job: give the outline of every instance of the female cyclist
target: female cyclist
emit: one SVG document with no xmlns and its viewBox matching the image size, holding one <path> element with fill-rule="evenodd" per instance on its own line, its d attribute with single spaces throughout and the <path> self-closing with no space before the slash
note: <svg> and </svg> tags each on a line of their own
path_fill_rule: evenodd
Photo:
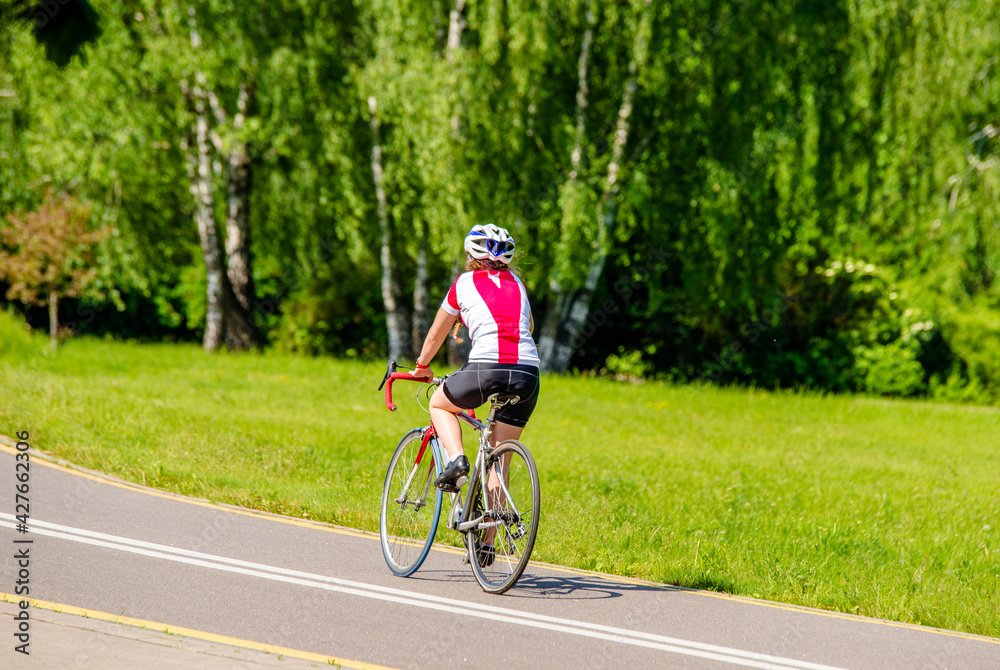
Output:
<svg viewBox="0 0 1000 670">
<path fill-rule="evenodd" d="M 429 366 L 459 315 L 468 328 L 472 345 L 468 363 L 449 377 L 434 393 L 430 402 L 431 419 L 450 460 L 435 484 L 445 491 L 457 491 L 467 480 L 470 464 L 463 452 L 460 424 L 456 414 L 483 405 L 491 394 L 500 393 L 519 396 L 519 400 L 498 410 L 491 440 L 493 447 L 506 440 L 519 438 L 536 404 L 539 390 L 539 358 L 531 333 L 533 321 L 525 287 L 509 266 L 516 245 L 508 231 L 492 224 L 474 226 L 465 238 L 464 247 L 467 254 L 466 272 L 459 276 L 448 292 L 427 335 L 412 375 L 416 378 L 432 378 L 433 373 Z M 485 536 L 483 546 L 477 548 L 477 558 L 482 566 L 493 562 L 492 536 Z M 487 486 L 491 493 L 498 484 L 492 477 Z"/>
</svg>

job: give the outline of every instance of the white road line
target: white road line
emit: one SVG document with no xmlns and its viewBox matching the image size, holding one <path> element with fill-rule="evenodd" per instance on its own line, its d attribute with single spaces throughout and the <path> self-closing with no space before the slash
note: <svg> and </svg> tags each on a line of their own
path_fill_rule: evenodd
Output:
<svg viewBox="0 0 1000 670">
<path fill-rule="evenodd" d="M 831 666 L 647 633 L 435 596 L 276 567 L 54 524 L 32 518 L 30 526 L 33 533 L 185 564 L 401 604 L 553 631 L 724 662 L 745 667 L 773 670 L 841 670 Z M 16 528 L 14 515 L 0 513 L 0 527 Z"/>
</svg>

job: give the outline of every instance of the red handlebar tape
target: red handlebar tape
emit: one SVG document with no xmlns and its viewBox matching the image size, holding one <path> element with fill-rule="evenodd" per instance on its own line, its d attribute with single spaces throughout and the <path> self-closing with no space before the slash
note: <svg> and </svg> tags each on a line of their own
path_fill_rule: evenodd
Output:
<svg viewBox="0 0 1000 670">
<path fill-rule="evenodd" d="M 397 407 L 392 400 L 392 385 L 394 380 L 401 379 L 405 379 L 415 381 L 421 381 L 426 383 L 426 378 L 415 378 L 408 373 L 397 372 L 390 375 L 387 381 L 385 389 L 385 400 L 387 408 L 391 411 L 396 411 Z"/>
</svg>

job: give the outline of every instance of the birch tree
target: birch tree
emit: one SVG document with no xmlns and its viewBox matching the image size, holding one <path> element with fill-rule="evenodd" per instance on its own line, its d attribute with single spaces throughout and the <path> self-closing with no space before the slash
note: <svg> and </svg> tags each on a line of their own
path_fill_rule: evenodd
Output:
<svg viewBox="0 0 1000 670">
<path fill-rule="evenodd" d="M 252 271 L 249 218 L 249 203 L 252 173 L 252 164 L 247 141 L 240 134 L 244 127 L 248 105 L 252 98 L 253 84 L 241 83 L 239 87 L 236 113 L 231 120 L 214 91 L 208 91 L 208 98 L 219 126 L 231 128 L 232 136 L 228 153 L 218 134 L 213 134 L 215 147 L 226 157 L 227 177 L 227 211 L 225 243 L 227 274 L 235 296 L 243 309 L 249 313 L 255 301 Z M 256 340 L 255 329 L 251 327 L 250 338 Z"/>
<path fill-rule="evenodd" d="M 397 289 L 392 253 L 393 242 L 383 178 L 384 173 L 377 97 L 371 95 L 367 101 L 369 110 L 372 139 L 371 165 L 377 206 L 377 214 L 380 236 L 381 289 L 386 316 L 386 322 L 389 338 L 388 346 L 390 359 L 400 360 L 404 352 L 405 332 L 397 305 Z"/>
<path fill-rule="evenodd" d="M 459 63 L 462 33 L 468 25 L 464 16 L 465 0 L 456 0 L 448 13 L 448 26 L 443 55 L 440 48 L 435 49 L 438 58 L 444 57 L 449 67 L 446 76 L 451 83 L 447 88 L 448 106 L 451 112 L 448 124 L 451 140 L 448 144 L 448 161 L 452 168 L 451 173 L 457 177 L 460 173 L 460 167 L 455 159 L 462 141 L 460 111 L 461 105 L 458 87 L 461 75 Z M 412 331 L 411 341 L 413 358 L 418 356 L 431 321 L 432 301 L 429 292 L 428 254 L 430 250 L 429 236 L 430 232 L 426 221 L 422 218 L 420 222 L 419 238 L 414 279 Z M 468 343 L 448 338 L 447 345 L 449 361 L 465 360 L 470 349 Z M 442 27 L 436 31 L 439 39 L 444 31 Z M 456 219 L 460 211 L 455 211 Z"/>
<path fill-rule="evenodd" d="M 594 30 L 597 20 L 596 0 L 588 0 L 585 11 L 586 22 L 578 59 L 575 123 L 575 131 L 571 156 L 571 167 L 567 182 L 563 188 L 564 195 L 561 200 L 564 223 L 563 228 L 564 236 L 573 234 L 573 226 L 566 225 L 565 218 L 573 216 L 574 212 L 566 205 L 567 201 L 574 204 L 586 194 L 587 186 L 579 184 L 583 163 L 583 153 L 586 140 L 586 113 L 589 101 L 589 89 L 588 74 Z M 560 328 L 567 320 L 570 295 L 563 284 L 562 269 L 569 259 L 563 259 L 561 264 L 557 263 L 550 276 L 551 304 L 540 334 L 538 346 L 542 368 L 551 369 L 555 361 L 556 346 Z M 563 255 L 573 255 L 563 247 Z"/>
<path fill-rule="evenodd" d="M 209 111 L 210 106 L 220 121 L 227 121 L 215 94 L 208 86 L 204 73 L 195 69 L 195 85 L 190 88 L 187 81 L 182 81 L 182 90 L 193 107 L 194 117 L 193 146 L 188 142 L 188 170 L 192 195 L 196 203 L 195 217 L 206 273 L 206 323 L 203 346 L 207 351 L 215 351 L 225 342 L 230 349 L 248 349 L 258 345 L 255 329 L 249 320 L 249 256 L 245 199 L 249 197 L 249 170 L 245 146 L 236 146 L 230 156 L 230 199 L 243 200 L 243 204 L 230 202 L 231 238 L 226 240 L 236 262 L 235 272 L 246 303 L 242 304 L 234 291 L 215 220 L 212 145 L 221 150 L 221 141 L 211 127 Z M 191 6 L 188 10 L 191 48 L 197 53 L 202 44 L 197 25 L 195 9 Z M 232 161 L 236 161 L 235 170 Z"/>
<path fill-rule="evenodd" d="M 635 34 L 628 69 L 628 77 L 624 85 L 616 122 L 608 169 L 596 213 L 596 244 L 588 264 L 588 271 L 583 285 L 570 299 L 568 312 L 562 305 L 558 312 L 562 324 L 553 344 L 547 351 L 546 368 L 558 372 L 566 371 L 575 350 L 578 346 L 581 330 L 589 314 L 591 301 L 603 273 L 611 245 L 611 236 L 615 223 L 616 196 L 619 190 L 619 174 L 629 136 L 629 122 L 638 85 L 638 73 L 645 61 L 650 37 L 652 13 L 650 8 L 651 0 L 644 0 Z"/>
<path fill-rule="evenodd" d="M 458 174 L 462 168 L 458 161 L 463 141 L 463 132 L 460 113 L 461 105 L 460 91 L 461 71 L 461 44 L 462 34 L 468 25 L 464 16 L 465 0 L 456 0 L 449 14 L 449 25 L 446 52 L 447 61 L 450 66 L 449 77 L 453 83 L 450 89 L 450 100 L 451 114 L 449 122 L 450 133 L 449 158 L 453 173 Z M 447 339 L 447 348 L 449 365 L 461 365 L 466 362 L 471 351 L 471 341 L 466 327 L 462 324 L 459 328 L 458 335 Z M 452 282 L 465 270 L 462 260 L 456 260 L 452 266 Z M 456 228 L 462 227 L 460 211 L 454 211 L 457 224 Z M 457 259 L 464 259 L 464 251 L 459 250 Z M 416 341 L 414 350 L 418 352 Z"/>
<path fill-rule="evenodd" d="M 212 163 L 210 154 L 208 113 L 203 89 L 197 84 L 192 88 L 185 79 L 181 84 L 182 90 L 192 105 L 195 116 L 192 137 L 184 140 L 181 147 L 186 150 L 191 195 L 195 203 L 195 218 L 206 275 L 206 319 L 203 346 L 206 351 L 215 351 L 223 344 L 225 335 L 224 312 L 224 288 L 227 281 L 214 216 L 214 190 L 212 182 Z M 192 31 L 192 42 L 196 44 L 196 32 Z"/>
</svg>

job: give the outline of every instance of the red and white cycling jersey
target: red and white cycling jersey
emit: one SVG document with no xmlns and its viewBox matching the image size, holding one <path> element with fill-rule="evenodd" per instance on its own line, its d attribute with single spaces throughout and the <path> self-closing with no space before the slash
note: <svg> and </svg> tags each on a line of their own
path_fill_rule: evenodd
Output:
<svg viewBox="0 0 1000 670">
<path fill-rule="evenodd" d="M 524 285 L 511 271 L 503 270 L 495 272 L 481 270 L 462 274 L 451 287 L 441 307 L 454 316 L 460 315 L 469 330 L 472 342 L 469 362 L 534 365 L 539 365 L 538 353 L 530 331 L 530 307 Z"/>
</svg>

